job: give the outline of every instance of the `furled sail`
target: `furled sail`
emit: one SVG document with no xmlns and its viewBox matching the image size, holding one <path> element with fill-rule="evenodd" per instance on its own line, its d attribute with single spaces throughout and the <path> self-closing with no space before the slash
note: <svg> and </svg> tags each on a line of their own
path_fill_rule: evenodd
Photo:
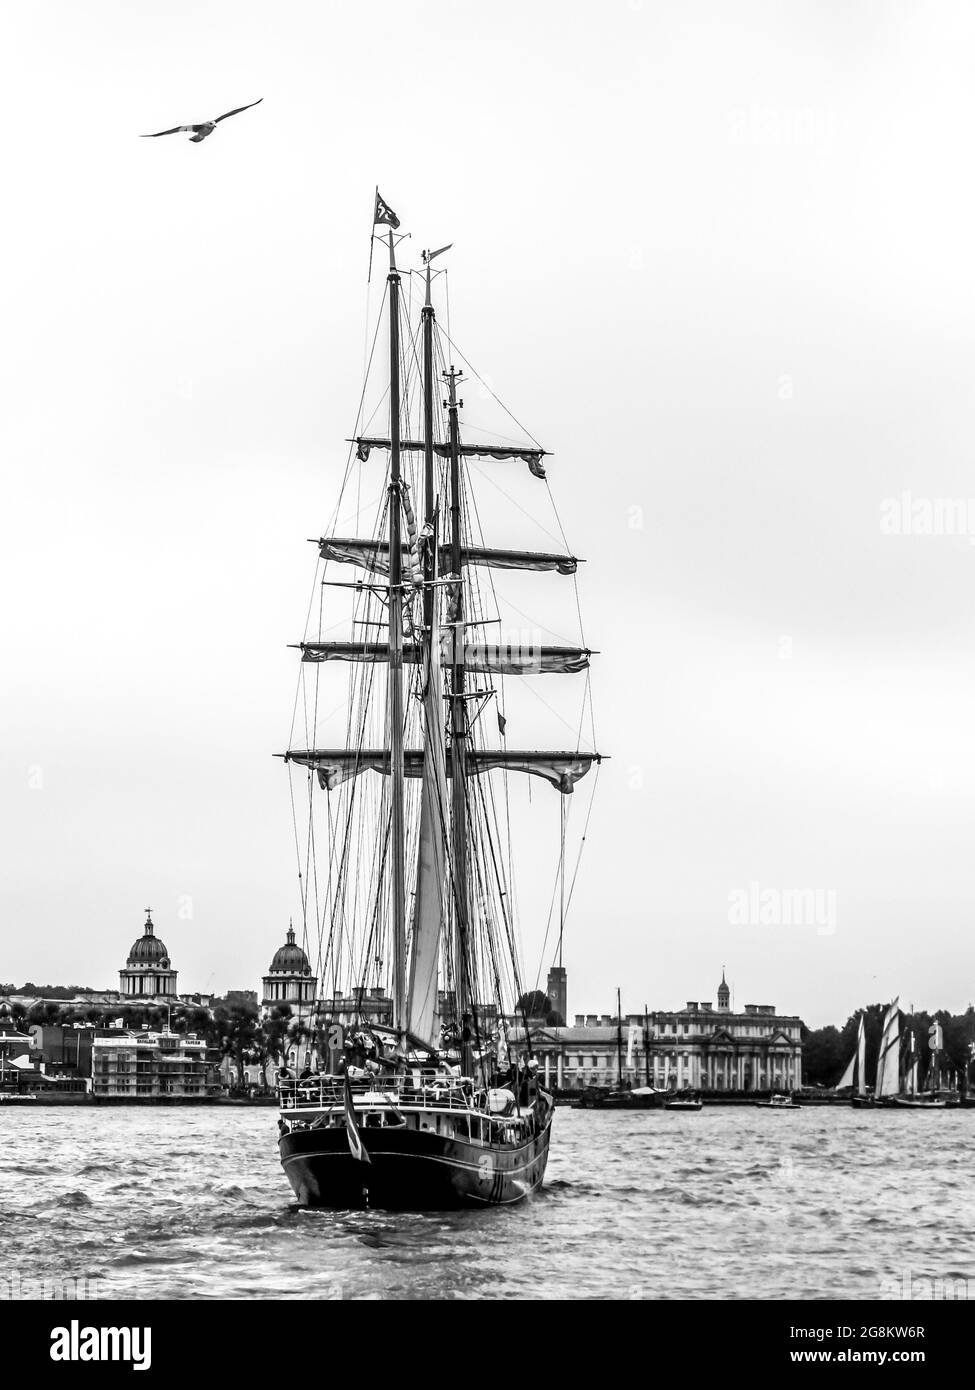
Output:
<svg viewBox="0 0 975 1390">
<path fill-rule="evenodd" d="M 339 641 L 301 642 L 302 661 L 314 663 L 333 661 L 358 662 L 364 664 L 386 663 L 390 657 L 388 643 L 368 641 L 353 642 Z M 419 644 L 404 641 L 402 651 L 404 664 L 419 664 L 422 660 L 422 650 Z"/>
<path fill-rule="evenodd" d="M 885 1016 L 879 1056 L 875 1092 L 876 1097 L 897 1095 L 901 1088 L 900 1084 L 899 1049 L 900 1038 L 898 1000 L 894 999 Z"/>
<path fill-rule="evenodd" d="M 593 763 L 601 762 L 601 754 L 585 752 L 545 752 L 510 750 L 476 749 L 467 751 L 465 765 L 469 776 L 496 769 L 521 772 L 542 777 L 564 794 L 571 794 L 577 781 L 586 775 Z M 283 755 L 285 759 L 315 770 L 324 789 L 332 790 L 368 769 L 390 775 L 390 750 L 365 748 L 360 750 L 350 749 L 318 750 L 292 750 Z M 423 776 L 425 758 L 423 749 L 404 750 L 404 772 L 407 777 Z M 452 776 L 452 760 L 448 749 L 445 762 L 446 776 Z"/>
<path fill-rule="evenodd" d="M 536 447 L 465 443 L 458 446 L 458 451 L 461 457 L 487 457 L 498 460 L 517 459 L 526 461 L 533 476 L 544 480 L 546 476 L 545 468 L 541 461 L 550 452 Z M 390 449 L 390 439 L 381 437 L 358 437 L 353 440 L 357 447 L 356 451 L 358 460 L 366 462 L 372 449 Z M 400 451 L 423 452 L 425 445 L 421 440 L 400 441 Z M 446 442 L 434 442 L 432 447 L 435 454 L 443 458 L 450 458 L 450 445 Z"/>
<path fill-rule="evenodd" d="M 477 672 L 506 675 L 555 673 L 559 674 L 576 673 L 588 668 L 591 652 L 584 648 L 562 646 L 464 643 L 463 660 L 466 669 Z M 367 664 L 388 662 L 388 643 L 365 641 L 357 642 L 325 641 L 299 644 L 304 662 L 353 661 Z M 422 661 L 421 647 L 415 643 L 403 643 L 403 661 L 409 664 L 418 664 Z M 454 660 L 450 632 L 440 637 L 441 661 L 451 664 Z"/>
<path fill-rule="evenodd" d="M 426 664 L 423 704 L 424 724 L 424 758 L 412 948 L 407 1006 L 407 1030 L 434 1048 L 439 1047 L 438 966 L 440 943 L 445 917 L 446 848 L 448 799 L 445 759 L 444 709 L 440 662 L 428 658 L 438 645 L 438 619 L 434 603 L 430 647 Z"/>
<path fill-rule="evenodd" d="M 556 571 L 564 575 L 575 574 L 579 562 L 577 557 L 557 553 L 524 551 L 484 547 L 466 546 L 461 549 L 462 564 L 488 567 L 496 569 L 534 571 L 539 572 Z M 389 542 L 357 538 L 325 537 L 318 542 L 322 559 L 355 565 L 371 572 L 389 575 Z M 449 568 L 449 548 L 442 548 L 440 562 L 442 571 Z M 403 547 L 404 558 L 408 558 L 408 549 Z"/>
<path fill-rule="evenodd" d="M 576 673 L 588 668 L 590 651 L 580 648 L 556 646 L 513 645 L 476 643 L 464 645 L 464 664 L 467 670 L 506 675 L 550 673 Z"/>
</svg>

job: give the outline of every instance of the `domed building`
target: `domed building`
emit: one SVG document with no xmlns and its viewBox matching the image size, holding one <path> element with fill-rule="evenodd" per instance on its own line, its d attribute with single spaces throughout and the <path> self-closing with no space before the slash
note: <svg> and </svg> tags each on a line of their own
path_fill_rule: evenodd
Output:
<svg viewBox="0 0 975 1390">
<path fill-rule="evenodd" d="M 317 978 L 312 972 L 306 953 L 296 942 L 293 926 L 289 923 L 286 941 L 274 954 L 268 972 L 263 979 L 262 1017 L 266 1017 L 277 1007 L 287 1005 L 294 1011 L 313 1006 L 316 998 Z"/>
<path fill-rule="evenodd" d="M 177 972 L 172 966 L 171 960 L 165 943 L 155 935 L 149 908 L 142 936 L 133 943 L 124 967 L 119 973 L 122 1000 L 159 997 L 176 999 Z"/>
</svg>

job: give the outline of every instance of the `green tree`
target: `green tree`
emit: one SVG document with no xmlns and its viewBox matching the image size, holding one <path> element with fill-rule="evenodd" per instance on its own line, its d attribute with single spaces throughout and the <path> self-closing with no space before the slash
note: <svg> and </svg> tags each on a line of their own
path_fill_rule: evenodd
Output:
<svg viewBox="0 0 975 1390">
<path fill-rule="evenodd" d="M 261 1026 L 260 1045 L 262 1080 L 265 1089 L 268 1089 L 267 1068 L 269 1064 L 278 1064 L 286 1051 L 292 1022 L 292 1008 L 286 1004 L 280 1004 L 275 1006 Z"/>
<path fill-rule="evenodd" d="M 210 1029 L 212 1019 L 210 1010 L 201 1006 L 189 1006 L 180 1013 L 180 1018 L 185 1030 L 206 1039 Z"/>
<path fill-rule="evenodd" d="M 835 1086 L 848 1060 L 844 1053 L 842 1034 L 836 1027 L 830 1025 L 823 1028 L 806 1032 L 803 1042 L 802 1063 L 802 1074 L 806 1085 Z"/>
<path fill-rule="evenodd" d="M 238 1089 L 243 1090 L 245 1086 L 244 1067 L 251 1055 L 259 1055 L 258 1007 L 250 1003 L 244 1004 L 235 1002 L 228 1005 L 220 1005 L 214 1011 L 213 1023 L 216 1035 L 216 1043 L 223 1056 L 231 1058 L 236 1068 Z"/>
<path fill-rule="evenodd" d="M 546 1018 L 553 1010 L 552 1000 L 541 990 L 534 990 L 522 994 L 517 1001 L 515 1008 L 520 1021 L 523 1017 L 534 1018 Z"/>
<path fill-rule="evenodd" d="M 303 1064 L 303 1052 L 307 1049 L 307 1045 L 314 1040 L 316 1030 L 314 1020 L 311 1016 L 299 1014 L 288 1021 L 286 1029 L 286 1048 L 295 1047 L 298 1059 L 299 1070 Z"/>
<path fill-rule="evenodd" d="M 55 1002 L 49 1001 L 34 1005 L 27 1014 L 27 1021 L 29 1025 L 55 1026 L 63 1022 L 66 1017 L 64 1007 Z"/>
</svg>

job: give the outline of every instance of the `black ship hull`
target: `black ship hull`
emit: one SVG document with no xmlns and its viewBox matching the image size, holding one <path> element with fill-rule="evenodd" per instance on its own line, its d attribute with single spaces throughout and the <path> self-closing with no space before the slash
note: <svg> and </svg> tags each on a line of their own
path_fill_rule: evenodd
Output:
<svg viewBox="0 0 975 1390">
<path fill-rule="evenodd" d="M 371 1161 L 362 1162 L 352 1156 L 345 1127 L 311 1128 L 282 1134 L 279 1143 L 282 1164 L 300 1206 L 342 1209 L 442 1210 L 512 1204 L 523 1200 L 542 1185 L 546 1169 L 551 1123 L 518 1145 L 487 1146 L 411 1128 L 364 1129 L 362 1137 Z"/>
</svg>

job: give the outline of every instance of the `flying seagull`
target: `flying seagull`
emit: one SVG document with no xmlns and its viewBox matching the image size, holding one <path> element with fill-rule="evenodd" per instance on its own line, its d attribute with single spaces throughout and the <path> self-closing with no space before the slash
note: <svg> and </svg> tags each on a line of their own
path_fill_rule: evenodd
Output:
<svg viewBox="0 0 975 1390">
<path fill-rule="evenodd" d="M 259 104 L 263 97 L 247 105 L 227 112 L 213 120 L 198 124 L 184 125 L 142 136 L 141 138 L 155 138 L 173 133 L 188 132 L 193 132 L 190 138 L 192 143 L 199 143 L 212 134 L 219 122 Z"/>
</svg>

